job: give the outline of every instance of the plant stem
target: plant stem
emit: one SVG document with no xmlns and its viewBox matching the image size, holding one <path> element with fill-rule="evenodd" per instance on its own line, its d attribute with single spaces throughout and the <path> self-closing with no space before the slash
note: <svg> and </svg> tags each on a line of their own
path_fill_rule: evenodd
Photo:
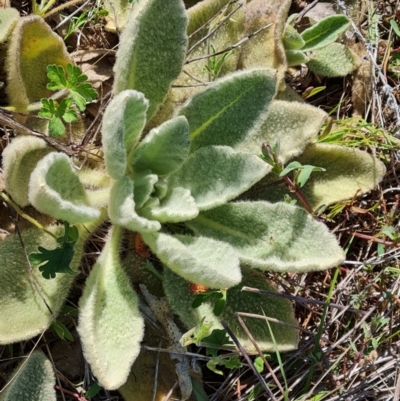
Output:
<svg viewBox="0 0 400 401">
<path fill-rule="evenodd" d="M 284 179 L 288 188 L 293 192 L 295 193 L 295 194 L 299 199 L 307 211 L 311 214 L 314 212 L 311 206 L 306 198 L 298 186 L 296 186 L 288 176 L 283 176 Z"/>
<path fill-rule="evenodd" d="M 13 207 L 20 216 L 27 220 L 39 229 L 51 236 L 56 240 L 57 240 L 57 236 L 53 234 L 53 233 L 49 231 L 36 220 L 31 217 L 21 210 L 17 204 L 13 201 L 3 192 L 1 192 L 1 196 L 7 203 Z"/>
</svg>

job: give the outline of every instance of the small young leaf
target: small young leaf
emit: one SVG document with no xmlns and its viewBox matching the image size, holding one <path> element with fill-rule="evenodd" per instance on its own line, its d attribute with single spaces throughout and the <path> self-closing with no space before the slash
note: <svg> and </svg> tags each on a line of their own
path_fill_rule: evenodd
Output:
<svg viewBox="0 0 400 401">
<path fill-rule="evenodd" d="M 322 19 L 317 23 L 311 27 L 303 31 L 301 35 L 302 39 L 305 41 L 305 45 L 302 48 L 303 51 L 309 51 L 321 48 L 336 41 L 341 34 L 347 29 L 350 24 L 350 20 L 346 16 L 342 15 L 333 15 Z"/>
<path fill-rule="evenodd" d="M 285 176 L 290 172 L 297 169 L 301 169 L 303 167 L 299 162 L 295 161 L 294 161 L 290 163 L 285 167 L 285 168 L 279 175 L 280 177 L 284 177 Z"/>
<path fill-rule="evenodd" d="M 264 367 L 264 363 L 262 358 L 260 357 L 256 357 L 254 361 L 254 366 L 256 370 L 260 373 L 263 371 Z"/>
<path fill-rule="evenodd" d="M 308 180 L 312 172 L 321 172 L 326 171 L 326 169 L 309 165 L 304 165 L 306 166 L 302 166 L 300 173 L 297 178 L 296 183 L 300 188 L 304 186 Z"/>
<path fill-rule="evenodd" d="M 94 383 L 94 384 L 90 386 L 90 388 L 86 391 L 85 396 L 86 398 L 90 398 L 93 397 L 99 393 L 99 392 L 102 388 L 98 383 Z"/>
<path fill-rule="evenodd" d="M 62 100 L 60 104 L 56 101 L 52 99 L 41 99 L 42 105 L 42 109 L 40 110 L 38 116 L 46 118 L 50 118 L 49 127 L 50 131 L 53 136 L 62 136 L 65 132 L 65 127 L 62 120 L 68 123 L 79 120 L 77 114 L 75 110 L 71 108 L 72 104 L 72 99 L 68 98 Z"/>
<path fill-rule="evenodd" d="M 237 356 L 233 356 L 233 357 L 224 358 L 224 364 L 227 369 L 233 369 L 242 367 L 242 365 L 239 360 Z"/>
<path fill-rule="evenodd" d="M 63 340 L 74 341 L 74 339 L 71 333 L 68 329 L 64 324 L 57 320 L 53 322 L 51 326 L 58 336 L 59 338 Z"/>
</svg>

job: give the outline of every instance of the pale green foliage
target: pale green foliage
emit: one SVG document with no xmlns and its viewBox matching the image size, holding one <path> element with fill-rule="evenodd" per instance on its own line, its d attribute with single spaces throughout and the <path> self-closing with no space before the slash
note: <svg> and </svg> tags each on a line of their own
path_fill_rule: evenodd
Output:
<svg viewBox="0 0 400 401">
<path fill-rule="evenodd" d="M 234 249 L 229 244 L 209 238 L 201 237 L 179 236 L 172 236 L 161 233 L 147 233 L 142 235 L 144 240 L 158 257 L 164 263 L 172 270 L 187 280 L 212 288 L 227 288 L 237 284 L 241 281 L 241 275 L 239 265 L 239 260 Z"/>
<path fill-rule="evenodd" d="M 7 93 L 9 102 L 12 106 L 23 109 L 27 107 L 30 103 L 36 102 L 49 96 L 51 92 L 47 88 L 48 79 L 46 69 L 49 64 L 55 64 L 65 67 L 71 60 L 68 54 L 63 40 L 56 34 L 51 29 L 41 17 L 32 15 L 28 17 L 20 18 L 17 23 L 12 33 L 7 53 L 5 66 L 7 74 Z"/>
<path fill-rule="evenodd" d="M 297 156 L 302 153 L 307 144 L 311 143 L 316 141 L 321 126 L 327 117 L 327 114 L 323 111 L 310 105 L 298 102 L 278 100 L 273 100 L 269 107 L 269 111 L 266 117 L 261 121 L 257 127 L 241 144 L 236 147 L 236 150 L 256 154 L 260 154 L 260 144 L 266 142 L 272 145 L 279 143 L 280 147 L 280 159 L 284 164 L 290 159 Z"/>
<path fill-rule="evenodd" d="M 167 175 L 177 170 L 182 164 L 188 155 L 190 147 L 190 142 L 188 134 L 189 128 L 186 118 L 182 117 L 178 117 L 167 121 L 157 128 L 153 129 L 141 142 L 135 151 L 133 159 L 133 167 L 134 171 L 142 171 L 148 169 L 159 175 Z"/>
<path fill-rule="evenodd" d="M 55 383 L 55 377 L 52 365 L 45 355 L 40 351 L 35 351 L 26 359 L 24 358 L 19 366 L 15 370 L 11 376 L 13 379 L 6 389 L 0 396 L 0 401 L 56 401 L 57 397 L 54 389 Z"/>
<path fill-rule="evenodd" d="M 30 176 L 38 161 L 51 151 L 44 140 L 36 137 L 23 137 L 22 136 L 14 139 L 4 150 L 2 154 L 2 161 L 5 184 L 6 189 L 13 199 L 19 206 L 24 207 L 30 203 L 28 197 L 28 187 Z"/>
<path fill-rule="evenodd" d="M 182 0 L 149 0 L 135 4 L 126 26 L 122 34 L 117 55 L 117 59 L 114 70 L 115 74 L 113 92 L 117 94 L 126 89 L 134 89 L 143 93 L 149 101 L 150 105 L 147 114 L 149 120 L 165 97 L 173 80 L 178 77 L 183 64 L 187 42 L 186 30 L 187 18 Z"/>
<path fill-rule="evenodd" d="M 110 219 L 113 223 L 134 231 L 146 232 L 147 231 L 158 231 L 161 227 L 160 222 L 153 220 L 149 220 L 138 215 L 135 210 L 135 204 L 133 191 L 134 189 L 134 182 L 128 177 L 123 177 L 115 183 L 111 191 L 109 209 L 108 211 Z"/>
<path fill-rule="evenodd" d="M 345 15 L 332 15 L 322 19 L 318 22 L 299 34 L 292 25 L 294 21 L 293 17 L 288 19 L 282 39 L 283 46 L 285 47 L 286 61 L 288 66 L 298 65 L 303 63 L 307 64 L 308 68 L 312 71 L 323 76 L 334 77 L 347 75 L 356 69 L 360 63 L 359 57 L 346 46 L 339 43 L 334 43 L 346 30 L 350 25 L 350 21 Z"/>
<path fill-rule="evenodd" d="M 346 16 L 342 15 L 335 15 L 324 18 L 309 28 L 305 30 L 301 33 L 301 37 L 305 43 L 301 48 L 304 51 L 309 51 L 318 49 L 322 48 L 331 43 L 337 40 L 342 33 L 345 32 L 350 25 L 350 20 Z"/>
<path fill-rule="evenodd" d="M 203 324 L 213 323 L 211 329 L 223 329 L 220 323 L 221 319 L 226 322 L 247 352 L 256 353 L 254 346 L 241 327 L 235 314 L 240 311 L 274 318 L 296 326 L 297 324 L 290 301 L 270 295 L 256 295 L 241 291 L 243 286 L 252 287 L 276 293 L 276 289 L 269 283 L 262 274 L 252 269 L 242 267 L 243 279 L 241 283 L 227 290 L 227 302 L 221 315 L 217 317 L 213 314 L 213 305 L 207 302 L 195 309 L 191 307 L 193 301 L 195 297 L 189 290 L 189 283 L 169 270 L 164 271 L 163 283 L 165 291 L 172 308 L 187 328 L 194 328 L 205 318 Z M 266 322 L 260 319 L 244 317 L 245 323 L 260 349 L 267 352 L 275 350 Z M 296 349 L 298 340 L 297 330 L 286 326 L 270 322 L 279 350 L 284 351 Z"/>
<path fill-rule="evenodd" d="M 300 33 L 294 28 L 290 24 L 286 24 L 282 39 L 283 44 L 286 50 L 292 50 L 301 49 L 305 44 L 305 42 Z"/>
<path fill-rule="evenodd" d="M 7 40 L 19 18 L 20 18 L 18 10 L 14 8 L 3 8 L 1 9 L 0 10 L 0 44 L 2 44 Z"/>
<path fill-rule="evenodd" d="M 333 145 L 317 144 L 308 146 L 305 151 L 297 160 L 303 164 L 309 164 L 321 167 L 326 169 L 325 173 L 312 174 L 309 180 L 302 190 L 312 207 L 316 209 L 324 205 L 326 206 L 355 196 L 373 189 L 382 179 L 386 170 L 382 162 L 367 153 L 357 149 Z M 263 198 L 270 201 L 279 201 L 289 191 L 283 186 L 277 186 L 264 191 L 263 195 L 259 194 L 259 198 Z"/>
<path fill-rule="evenodd" d="M 224 205 L 210 211 L 202 212 L 196 219 L 186 224 L 198 234 L 213 238 L 230 244 L 236 251 L 242 263 L 263 270 L 303 272 L 307 271 L 328 269 L 335 266 L 344 260 L 344 253 L 338 244 L 334 235 L 330 234 L 326 226 L 318 222 L 302 209 L 282 202 L 275 204 L 264 202 L 238 202 Z"/>
<path fill-rule="evenodd" d="M 243 153 L 237 153 L 227 146 L 212 146 L 199 149 L 190 155 L 180 169 L 171 178 L 171 185 L 188 189 L 193 197 L 199 210 L 207 210 L 223 204 L 233 199 L 251 187 L 262 178 L 270 171 L 270 167 L 258 157 Z"/>
<path fill-rule="evenodd" d="M 272 99 L 276 91 L 276 72 L 271 69 L 260 69 L 254 70 L 237 72 L 219 80 L 205 90 L 196 94 L 180 109 L 179 114 L 185 116 L 189 123 L 191 146 L 191 151 L 210 145 L 224 145 L 235 147 L 243 141 L 259 117 L 268 110 L 269 103 Z"/>
<path fill-rule="evenodd" d="M 144 323 L 138 308 L 138 300 L 137 296 L 131 287 L 128 279 L 119 262 L 118 247 L 121 233 L 119 228 L 114 228 L 111 232 L 107 242 L 89 276 L 86 282 L 86 286 L 80 301 L 80 306 L 78 330 L 81 339 L 85 357 L 90 364 L 93 372 L 102 386 L 108 389 L 117 389 L 125 382 L 132 364 L 140 350 L 140 343 L 143 337 Z"/>
<path fill-rule="evenodd" d="M 102 129 L 102 137 L 107 171 L 110 176 L 116 179 L 120 178 L 126 173 L 127 167 L 128 152 L 136 145 L 146 121 L 146 113 L 149 103 L 142 93 L 132 90 L 127 90 L 114 97 L 105 111 Z"/>
<path fill-rule="evenodd" d="M 29 185 L 29 201 L 36 209 L 57 219 L 64 220 L 73 223 L 81 223 L 93 221 L 99 218 L 100 214 L 99 210 L 89 205 L 87 199 L 86 192 L 75 171 L 71 160 L 64 154 L 52 152 L 43 158 L 37 165 L 31 175 Z"/>
<path fill-rule="evenodd" d="M 350 49 L 344 45 L 339 43 L 333 43 L 319 50 L 315 55 L 311 57 L 307 65 L 314 72 L 321 75 L 329 77 L 342 76 L 347 75 L 360 65 L 361 62 L 359 56 Z M 326 63 L 328 59 L 330 63 Z"/>
<path fill-rule="evenodd" d="M 50 325 L 53 318 L 33 284 L 32 279 L 36 282 L 38 289 L 55 316 L 58 314 L 69 292 L 74 277 L 68 274 L 58 275 L 52 280 L 45 279 L 37 268 L 30 271 L 25 254 L 17 234 L 12 234 L 0 243 L 0 252 L 3 260 L 0 271 L 0 306 L 1 310 L 0 329 L 0 344 L 8 344 L 28 339 L 45 331 Z M 22 238 L 27 254 L 36 250 L 38 244 L 48 249 L 58 247 L 54 238 L 37 229 L 32 228 L 22 232 Z M 77 269 L 81 258 L 84 240 L 88 236 L 84 234 L 75 247 L 75 254 L 71 265 L 71 269 Z M 58 236 L 62 234 L 64 228 L 59 227 L 48 227 L 49 230 Z"/>
</svg>

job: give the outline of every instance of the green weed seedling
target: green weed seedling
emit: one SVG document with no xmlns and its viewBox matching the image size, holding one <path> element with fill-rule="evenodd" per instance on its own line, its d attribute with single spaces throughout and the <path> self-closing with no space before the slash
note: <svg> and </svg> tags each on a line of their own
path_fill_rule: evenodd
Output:
<svg viewBox="0 0 400 401">
<path fill-rule="evenodd" d="M 83 74 L 79 67 L 67 63 L 66 70 L 61 66 L 51 65 L 47 66 L 47 75 L 51 82 L 47 84 L 47 89 L 54 91 L 67 91 L 68 97 L 63 99 L 59 105 L 54 99 L 41 99 L 42 106 L 39 112 L 39 116 L 50 119 L 49 124 L 49 129 L 52 136 L 59 136 L 65 134 L 65 127 L 63 122 L 68 123 L 73 122 L 78 120 L 78 116 L 76 110 L 71 106 L 75 105 L 81 112 L 85 110 L 87 103 L 92 101 L 97 97 L 97 93 L 91 84 L 87 82 L 87 76 Z"/>
</svg>

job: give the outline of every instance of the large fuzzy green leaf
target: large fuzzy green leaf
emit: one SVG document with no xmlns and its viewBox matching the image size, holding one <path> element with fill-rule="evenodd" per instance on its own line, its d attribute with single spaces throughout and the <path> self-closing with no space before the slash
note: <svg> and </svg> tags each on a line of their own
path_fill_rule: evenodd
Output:
<svg viewBox="0 0 400 401">
<path fill-rule="evenodd" d="M 177 274 L 189 281 L 212 288 L 228 288 L 238 284 L 241 280 L 241 274 L 239 264 L 239 260 L 233 248 L 228 244 L 208 238 L 202 237 L 176 236 L 172 236 L 162 233 L 142 233 L 143 239 L 157 257 L 167 266 Z"/>
<path fill-rule="evenodd" d="M 0 344 L 8 344 L 25 340 L 33 337 L 45 331 L 53 321 L 53 317 L 50 313 L 41 297 L 42 296 L 56 318 L 70 290 L 74 277 L 68 274 L 57 274 L 55 278 L 50 280 L 44 278 L 38 268 L 33 268 L 31 276 L 25 253 L 17 234 L 12 234 L 0 243 L 0 258 L 2 262 L 0 270 L 0 308 L 1 312 L 0 327 Z M 22 232 L 22 239 L 27 254 L 37 251 L 38 244 L 47 249 L 55 249 L 58 245 L 55 239 L 49 235 L 35 228 L 32 228 Z M 81 259 L 84 241 L 87 237 L 86 230 L 80 230 L 80 237 L 74 248 L 75 252 L 73 259 L 70 265 L 71 269 L 76 270 Z M 62 235 L 64 230 L 61 226 L 47 228 L 58 237 Z M 37 291 L 32 281 L 34 280 L 40 292 Z"/>
<path fill-rule="evenodd" d="M 190 138 L 192 142 L 191 151 L 210 145 L 225 145 L 233 147 L 237 146 L 245 139 L 249 132 L 262 114 L 267 112 L 269 104 L 274 96 L 276 85 L 275 70 L 267 69 L 257 69 L 237 72 L 219 80 L 203 91 L 196 94 L 182 107 L 179 113 L 188 119 L 190 130 Z"/>
<path fill-rule="evenodd" d="M 113 91 L 116 94 L 126 89 L 135 89 L 143 93 L 151 104 L 146 114 L 149 120 L 166 95 L 173 80 L 177 78 L 181 71 L 185 55 L 187 40 L 186 32 L 187 18 L 182 0 L 149 0 L 147 1 L 139 2 L 134 6 L 120 40 L 116 63 L 114 68 L 115 76 Z"/>
<path fill-rule="evenodd" d="M 194 220 L 186 223 L 197 234 L 223 241 L 231 245 L 237 252 L 241 261 L 247 265 L 261 269 L 283 272 L 302 272 L 327 269 L 339 265 L 344 259 L 344 254 L 334 235 L 330 234 L 326 226 L 314 219 L 302 209 L 282 202 L 274 204 L 270 204 L 266 202 L 239 202 L 224 205 L 209 211 L 203 212 Z"/>
<path fill-rule="evenodd" d="M 56 401 L 57 397 L 54 387 L 56 383 L 53 368 L 51 363 L 41 351 L 34 351 L 27 359 L 23 359 L 21 364 L 17 367 L 11 376 L 12 380 L 5 390 L 0 396 L 0 401 Z"/>
<path fill-rule="evenodd" d="M 112 223 L 126 228 L 133 231 L 137 231 L 141 232 L 146 231 L 156 231 L 161 228 L 161 224 L 157 221 L 147 219 L 138 215 L 135 210 L 134 191 L 134 182 L 128 177 L 123 177 L 116 182 L 115 182 L 111 190 L 109 207 L 108 211 L 110 219 Z"/>
<path fill-rule="evenodd" d="M 121 238 L 120 229 L 113 228 L 104 248 L 101 253 L 86 282 L 86 286 L 79 303 L 80 308 L 78 330 L 82 344 L 85 358 L 90 364 L 93 372 L 102 386 L 107 389 L 116 389 L 125 383 L 132 365 L 140 350 L 140 343 L 143 337 L 144 325 L 143 319 L 139 311 L 137 295 L 130 286 L 128 277 L 124 272 L 119 262 L 119 242 Z"/>
<path fill-rule="evenodd" d="M 99 218 L 100 214 L 99 210 L 89 205 L 86 192 L 75 171 L 72 163 L 66 154 L 52 152 L 47 155 L 40 161 L 32 172 L 29 184 L 29 201 L 36 209 L 57 219 L 67 221 L 71 223 L 81 223 L 93 221 Z"/>
<path fill-rule="evenodd" d="M 28 104 L 39 101 L 42 98 L 48 97 L 51 93 L 47 88 L 48 79 L 46 69 L 48 65 L 53 64 L 60 65 L 64 67 L 69 63 L 72 63 L 63 40 L 57 34 L 53 32 L 49 25 L 40 17 L 36 15 L 31 15 L 18 20 L 11 36 L 6 59 L 5 67 L 7 74 L 7 93 L 10 105 L 24 109 Z"/>
<path fill-rule="evenodd" d="M 253 287 L 275 293 L 276 289 L 271 285 L 262 273 L 249 269 L 243 268 L 243 279 L 241 283 L 227 290 L 227 301 L 221 315 L 216 317 L 213 312 L 214 305 L 208 302 L 195 309 L 191 306 L 195 297 L 189 290 L 189 283 L 166 268 L 163 275 L 163 286 L 172 309 L 181 319 L 188 330 L 195 327 L 205 318 L 204 323 L 208 322 L 213 323 L 211 329 L 222 329 L 220 321 L 225 321 L 236 336 L 246 351 L 250 353 L 256 353 L 256 349 L 242 328 L 236 316 L 236 312 L 245 312 L 277 319 L 296 326 L 297 322 L 294 316 L 294 311 L 290 301 L 270 295 L 255 295 L 241 290 L 243 286 Z M 265 320 L 246 317 L 242 318 L 256 342 L 262 351 L 270 352 L 275 350 L 271 335 Z M 281 351 L 287 351 L 297 348 L 298 334 L 296 329 L 270 322 L 271 327 L 276 343 L 277 348 Z"/>
<path fill-rule="evenodd" d="M 307 63 L 308 68 L 312 71 L 323 76 L 332 77 L 344 76 L 350 73 L 358 67 L 361 61 L 358 55 L 352 51 L 349 47 L 339 43 L 333 43 L 315 52 L 315 53 Z"/>
<path fill-rule="evenodd" d="M 318 49 L 326 46 L 337 40 L 340 35 L 348 28 L 350 24 L 350 20 L 346 16 L 342 15 L 334 15 L 324 18 L 317 23 L 311 27 L 307 29 L 302 32 L 301 36 L 305 43 L 301 50 L 305 51 L 309 51 Z"/>
<path fill-rule="evenodd" d="M 181 222 L 193 219 L 198 215 L 199 211 L 194 198 L 192 196 L 189 190 L 181 187 L 174 188 L 171 188 L 165 197 L 161 200 L 159 205 L 155 205 L 145 208 L 140 211 L 146 217 L 157 220 L 163 223 L 174 222 Z"/>
<path fill-rule="evenodd" d="M 301 190 L 314 210 L 319 208 L 324 205 L 329 205 L 364 193 L 374 188 L 382 179 L 386 170 L 384 164 L 371 155 L 361 150 L 332 145 L 318 144 L 314 144 L 309 146 L 301 156 L 297 160 L 304 165 L 312 165 L 325 168 L 325 172 L 313 174 Z M 264 192 L 257 195 L 260 200 L 260 198 L 275 202 L 283 199 L 285 194 L 290 195 L 286 186 L 268 186 Z"/>
<path fill-rule="evenodd" d="M 8 39 L 12 32 L 15 25 L 20 17 L 18 10 L 10 7 L 11 8 L 4 8 L 0 9 L 0 44 L 2 44 Z"/>
<path fill-rule="evenodd" d="M 184 117 L 178 117 L 167 121 L 157 128 L 153 129 L 136 148 L 133 154 L 133 168 L 136 173 L 147 169 L 158 175 L 167 175 L 177 170 L 189 154 L 190 145 L 189 134 L 189 129 L 187 121 Z"/>
<path fill-rule="evenodd" d="M 128 156 L 137 143 L 146 122 L 146 113 L 149 103 L 142 93 L 132 90 L 126 90 L 115 96 L 108 106 L 104 114 L 102 129 L 102 137 L 105 160 L 107 170 L 110 176 L 116 179 L 120 178 L 126 173 Z"/>
<path fill-rule="evenodd" d="M 30 176 L 39 161 L 52 150 L 47 146 L 46 142 L 42 139 L 31 136 L 21 136 L 14 139 L 4 150 L 2 154 L 2 160 L 5 184 L 6 189 L 13 199 L 19 206 L 24 207 L 29 204 L 28 193 L 28 188 Z"/>
<path fill-rule="evenodd" d="M 256 154 L 260 154 L 261 149 L 261 145 L 264 141 L 272 146 L 279 142 L 280 147 L 280 159 L 284 164 L 290 159 L 302 153 L 305 147 L 311 142 L 315 142 L 321 127 L 328 115 L 320 109 L 304 103 L 291 101 L 275 100 L 271 102 L 268 115 L 260 125 L 235 150 Z"/>
<path fill-rule="evenodd" d="M 191 154 L 178 171 L 171 177 L 172 185 L 188 189 L 193 197 L 199 210 L 206 210 L 223 204 L 237 197 L 251 187 L 271 170 L 271 167 L 264 162 L 257 156 L 235 152 L 230 147 L 224 146 L 210 146 L 202 148 Z"/>
</svg>

